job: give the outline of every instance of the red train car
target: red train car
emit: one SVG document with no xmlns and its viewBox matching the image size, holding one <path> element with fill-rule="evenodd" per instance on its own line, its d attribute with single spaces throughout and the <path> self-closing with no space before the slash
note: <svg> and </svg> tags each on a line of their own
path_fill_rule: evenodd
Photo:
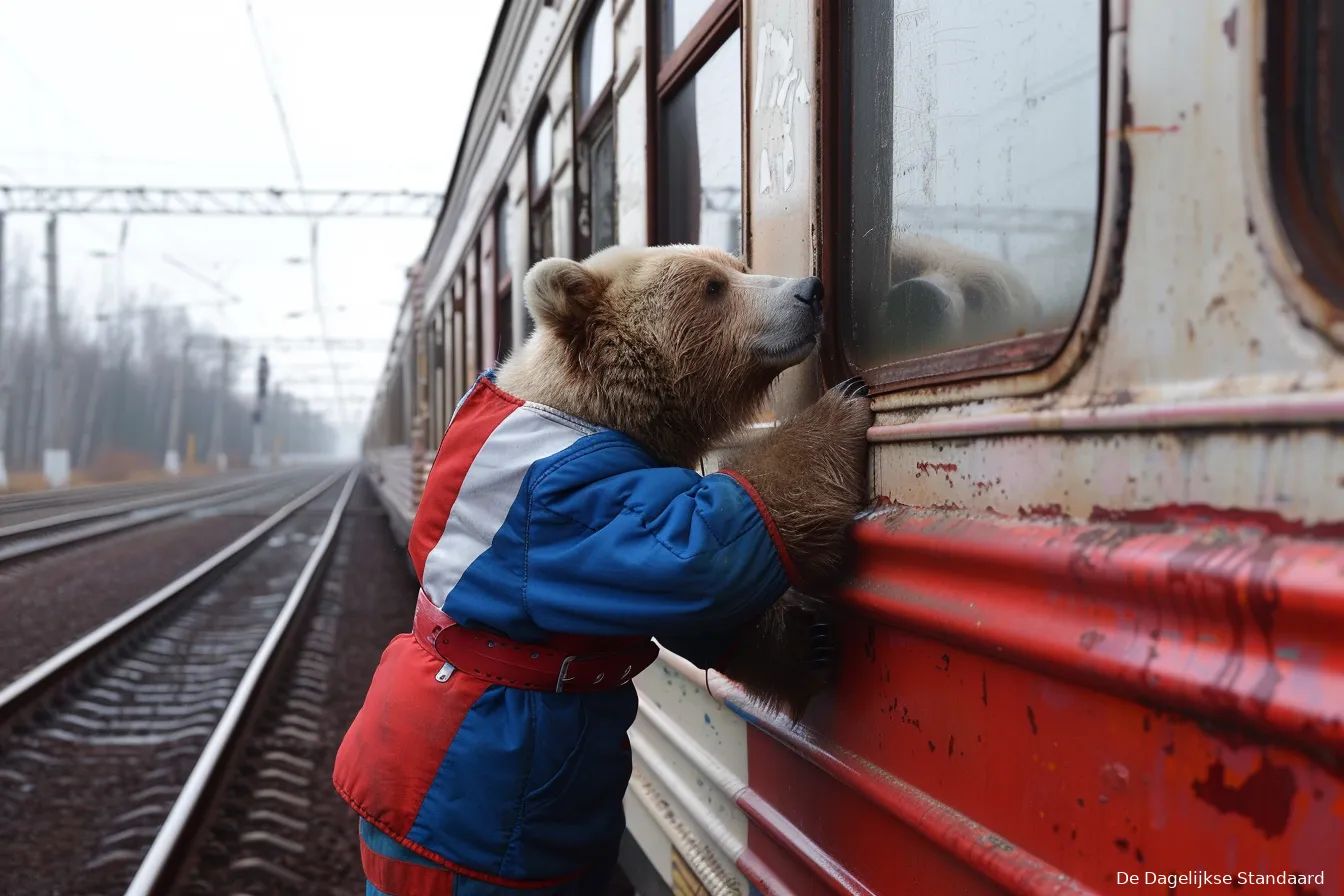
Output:
<svg viewBox="0 0 1344 896">
<path fill-rule="evenodd" d="M 403 318 L 365 448 L 403 535 L 452 404 L 474 377 L 530 333 L 519 285 L 531 262 L 551 254 L 581 257 L 608 244 L 709 243 L 745 255 L 756 270 L 826 281 L 831 335 L 816 358 L 781 378 L 764 428 L 848 375 L 863 374 L 873 392 L 872 509 L 857 523 L 858 565 L 829 597 L 844 611 L 844 649 L 835 685 L 794 728 L 668 652 L 642 676 L 623 866 L 641 893 L 902 894 L 1179 892 L 1344 894 L 1344 164 L 1335 134 L 1344 123 L 1344 3 L 1334 0 L 514 0 L 504 5 L 437 229 L 408 287 Z"/>
</svg>

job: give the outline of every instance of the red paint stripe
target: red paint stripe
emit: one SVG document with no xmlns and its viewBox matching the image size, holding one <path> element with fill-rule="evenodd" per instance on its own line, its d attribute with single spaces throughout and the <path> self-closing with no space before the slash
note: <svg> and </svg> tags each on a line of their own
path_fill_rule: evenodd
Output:
<svg viewBox="0 0 1344 896">
<path fill-rule="evenodd" d="M 722 469 L 717 472 L 730 477 L 746 491 L 761 515 L 790 583 L 795 586 L 799 586 L 801 581 L 787 548 L 765 503 L 749 480 L 737 472 L 729 469 Z"/>
<path fill-rule="evenodd" d="M 760 794 L 748 787 L 737 796 L 736 802 L 746 815 L 773 840 L 800 861 L 837 896 L 876 896 L 876 894 L 845 869 L 837 860 L 795 826 Z"/>
<path fill-rule="evenodd" d="M 1013 845 L 994 832 L 815 731 L 799 727 L 780 714 L 764 715 L 738 685 L 720 677 L 722 692 L 754 726 L 900 822 L 918 832 L 959 861 L 1010 892 L 1027 896 L 1096 896 L 1096 892 L 1035 855 Z"/>
<path fill-rule="evenodd" d="M 738 858 L 737 865 L 750 882 L 765 896 L 797 896 L 753 851 L 746 850 Z"/>
<path fill-rule="evenodd" d="M 897 507 L 852 528 L 858 549 L 854 571 L 834 596 L 867 618 L 1132 699 L 1244 726 L 1314 750 L 1343 748 L 1344 656 L 1336 649 L 1344 629 L 1344 541 L 1276 534 L 1257 517 L 1245 521 L 1232 511 L 1204 513 L 1202 522 L 1129 523 L 993 518 Z"/>
<path fill-rule="evenodd" d="M 482 379 L 464 402 L 444 436 L 432 467 L 410 533 L 408 547 L 418 579 L 422 581 L 426 559 L 441 538 L 451 511 L 468 471 L 488 438 L 509 415 L 524 405 L 523 401 L 505 393 L 487 379 Z"/>
</svg>

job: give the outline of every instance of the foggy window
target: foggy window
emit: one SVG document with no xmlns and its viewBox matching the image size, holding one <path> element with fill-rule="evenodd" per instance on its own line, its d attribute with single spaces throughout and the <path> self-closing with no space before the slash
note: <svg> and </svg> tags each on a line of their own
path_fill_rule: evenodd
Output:
<svg viewBox="0 0 1344 896">
<path fill-rule="evenodd" d="M 577 112 L 580 118 L 589 110 L 611 78 L 614 64 L 613 27 L 610 0 L 598 0 L 597 6 L 587 23 L 580 44 L 578 66 Z"/>
<path fill-rule="evenodd" d="M 740 136 L 742 132 L 740 38 L 736 31 L 689 81 L 669 96 L 662 105 L 658 134 L 658 241 L 664 244 L 695 243 L 713 246 L 734 254 L 742 254 L 742 160 Z"/>
<path fill-rule="evenodd" d="M 1076 317 L 1090 278 L 1098 207 L 1101 140 L 1102 0 L 876 0 L 849 4 L 846 53 L 852 77 L 847 111 L 850 132 L 848 306 L 841 309 L 841 342 L 848 362 L 858 370 L 879 371 L 878 381 L 990 366 L 995 344 L 1025 336 L 1058 342 Z M 977 358 L 954 356 L 938 370 L 910 370 L 909 360 L 974 347 Z"/>
<path fill-rule="evenodd" d="M 659 23 L 659 31 L 661 39 L 661 60 L 666 61 L 685 40 L 693 28 L 714 4 L 714 0 L 661 0 L 661 13 Z"/>
</svg>

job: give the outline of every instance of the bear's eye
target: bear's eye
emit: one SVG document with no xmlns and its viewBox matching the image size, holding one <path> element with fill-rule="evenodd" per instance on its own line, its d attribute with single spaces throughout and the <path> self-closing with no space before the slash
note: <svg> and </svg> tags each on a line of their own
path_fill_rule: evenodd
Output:
<svg viewBox="0 0 1344 896">
<path fill-rule="evenodd" d="M 722 293 L 725 287 L 725 283 L 722 280 L 714 279 L 708 282 L 706 286 L 706 294 L 709 296 L 716 296 Z"/>
</svg>

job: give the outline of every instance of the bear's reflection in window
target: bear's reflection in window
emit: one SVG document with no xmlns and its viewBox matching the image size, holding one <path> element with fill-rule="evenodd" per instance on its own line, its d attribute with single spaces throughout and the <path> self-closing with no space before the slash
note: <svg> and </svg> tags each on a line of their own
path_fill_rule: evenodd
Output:
<svg viewBox="0 0 1344 896">
<path fill-rule="evenodd" d="M 1016 0 L 890 0 L 848 3 L 849 109 L 849 301 L 840 313 L 841 342 L 847 362 L 879 383 L 986 368 L 1031 354 L 1021 337 L 1035 337 L 1049 356 L 1061 344 L 1081 305 L 1091 274 L 1101 169 L 1101 0 L 1044 0 L 1025 6 Z M 938 363 L 928 363 L 928 356 L 950 353 Z"/>
<path fill-rule="evenodd" d="M 736 255 L 742 252 L 742 163 L 740 135 L 742 124 L 739 33 L 734 32 L 687 83 L 679 88 L 663 102 L 658 133 L 658 242 L 664 244 L 689 243 L 709 245 Z"/>
</svg>

